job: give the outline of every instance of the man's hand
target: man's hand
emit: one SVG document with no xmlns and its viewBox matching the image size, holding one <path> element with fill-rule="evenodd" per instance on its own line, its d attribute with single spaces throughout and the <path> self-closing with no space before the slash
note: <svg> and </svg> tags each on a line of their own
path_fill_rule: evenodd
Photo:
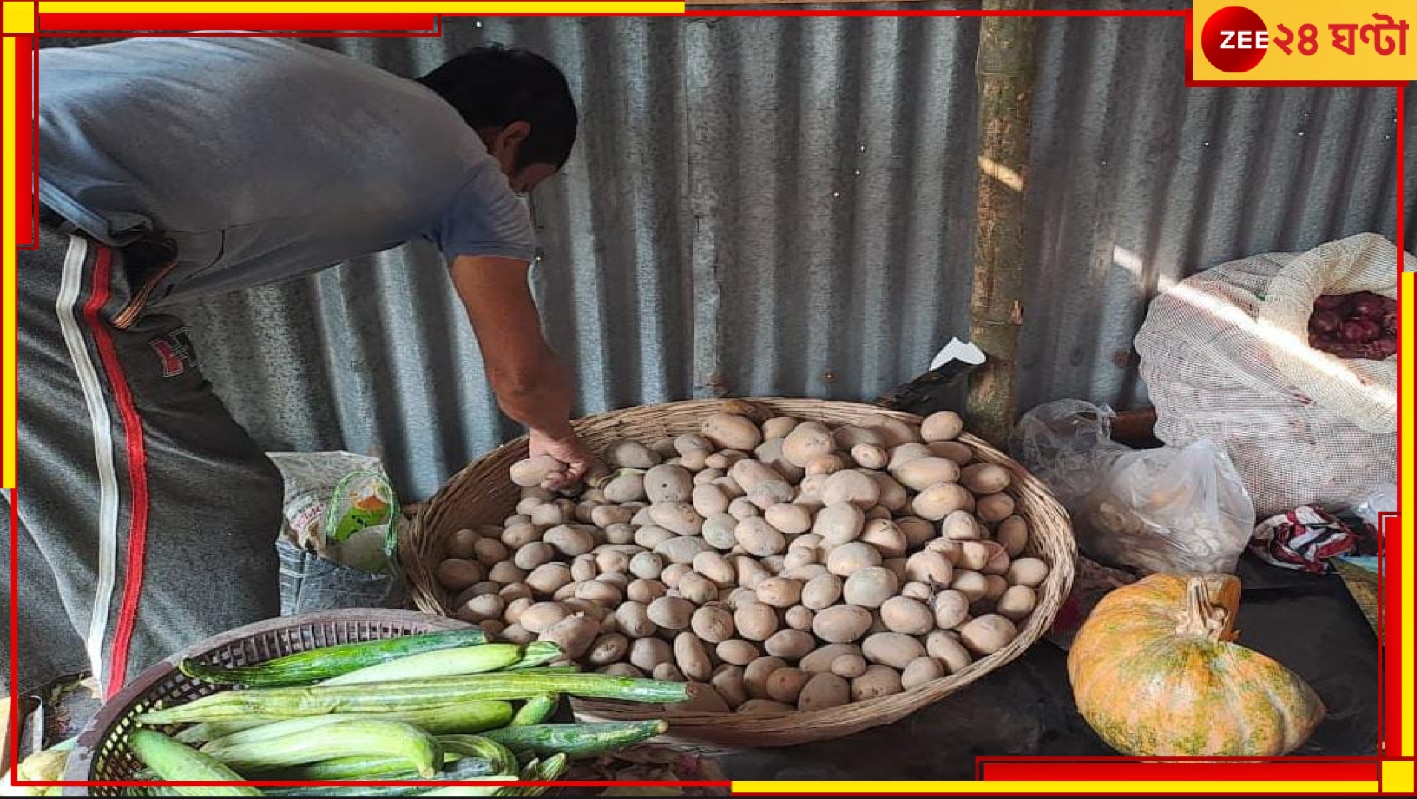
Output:
<svg viewBox="0 0 1417 799">
<path fill-rule="evenodd" d="M 558 491 L 571 487 L 580 481 L 585 475 L 594 456 L 587 450 L 577 436 L 568 427 L 565 432 L 555 436 L 532 430 L 529 435 L 529 456 L 534 457 L 541 455 L 548 455 L 567 465 L 567 470 L 550 473 L 541 486 L 547 490 Z"/>
<path fill-rule="evenodd" d="M 530 430 L 530 455 L 549 455 L 568 465 L 567 470 L 550 475 L 544 488 L 558 491 L 582 480 L 593 458 L 577 438 L 569 423 L 573 389 L 569 376 L 542 337 L 540 317 L 527 284 L 528 263 L 508 259 L 477 257 L 458 257 L 451 269 L 452 280 L 467 310 L 483 357 L 485 369 L 501 410 Z"/>
</svg>

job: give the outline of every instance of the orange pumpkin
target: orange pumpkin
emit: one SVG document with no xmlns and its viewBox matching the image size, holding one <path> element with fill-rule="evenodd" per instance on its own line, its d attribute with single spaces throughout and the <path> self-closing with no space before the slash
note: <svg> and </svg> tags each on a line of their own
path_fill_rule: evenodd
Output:
<svg viewBox="0 0 1417 799">
<path fill-rule="evenodd" d="M 1237 635 L 1232 628 L 1240 596 L 1240 581 L 1231 575 L 1182 576 L 1157 574 L 1108 593 L 1093 610 L 1075 638 L 1068 657 L 1068 671 L 1076 703 L 1083 717 L 1107 744 L 1123 754 L 1135 756 L 1276 756 L 1293 751 L 1307 739 L 1326 712 L 1321 700 L 1303 680 L 1275 660 L 1235 643 Z"/>
</svg>

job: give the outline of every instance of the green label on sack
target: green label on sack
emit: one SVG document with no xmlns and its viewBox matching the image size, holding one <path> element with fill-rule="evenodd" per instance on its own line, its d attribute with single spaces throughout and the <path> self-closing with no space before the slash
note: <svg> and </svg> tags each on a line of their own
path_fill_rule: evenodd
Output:
<svg viewBox="0 0 1417 799">
<path fill-rule="evenodd" d="M 339 519 L 331 538 L 335 541 L 343 541 L 355 533 L 367 528 L 388 523 L 391 506 L 376 497 L 367 497 L 349 508 L 343 517 Z"/>
</svg>

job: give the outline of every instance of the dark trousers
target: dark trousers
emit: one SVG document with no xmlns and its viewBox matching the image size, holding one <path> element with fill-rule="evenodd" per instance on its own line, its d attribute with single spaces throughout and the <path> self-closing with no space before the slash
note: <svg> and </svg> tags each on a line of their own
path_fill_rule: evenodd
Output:
<svg viewBox="0 0 1417 799">
<path fill-rule="evenodd" d="M 17 538 L 18 560 L 12 564 L 8 545 L 0 559 L 18 591 L 17 672 L 8 676 L 7 689 L 23 695 L 71 673 L 92 672 L 108 697 L 143 670 L 185 646 L 227 629 L 279 615 L 278 566 L 274 543 L 279 528 L 283 488 L 278 470 L 230 415 L 200 372 L 182 321 L 170 315 L 140 313 L 144 291 L 133 292 L 124 259 L 133 252 L 110 248 L 44 219 L 38 249 L 19 251 L 17 283 L 17 489 L 0 504 L 5 531 Z M 11 661 L 10 598 L 4 598 L 4 659 Z M 9 503 L 18 509 L 18 529 L 10 530 Z"/>
</svg>

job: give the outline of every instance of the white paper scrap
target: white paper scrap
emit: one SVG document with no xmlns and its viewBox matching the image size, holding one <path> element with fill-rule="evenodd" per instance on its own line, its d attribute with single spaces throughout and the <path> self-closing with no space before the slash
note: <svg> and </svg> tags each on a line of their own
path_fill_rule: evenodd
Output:
<svg viewBox="0 0 1417 799">
<path fill-rule="evenodd" d="M 931 363 L 929 371 L 935 370 L 952 361 L 959 361 L 976 366 L 985 362 L 986 357 L 982 350 L 972 343 L 962 342 L 957 338 L 952 338 L 948 344 L 937 354 Z"/>
</svg>

